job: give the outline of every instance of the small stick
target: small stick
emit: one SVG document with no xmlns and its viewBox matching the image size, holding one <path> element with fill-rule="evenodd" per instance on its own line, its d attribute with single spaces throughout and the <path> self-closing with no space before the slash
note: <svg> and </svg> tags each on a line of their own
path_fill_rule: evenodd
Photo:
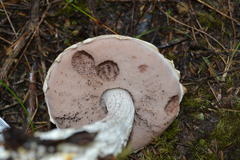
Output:
<svg viewBox="0 0 240 160">
<path fill-rule="evenodd" d="M 159 46 L 157 47 L 161 49 L 169 48 L 176 45 L 186 41 L 191 39 L 188 37 L 184 38 L 182 38 L 173 40 L 166 44 L 163 44 Z"/>
<path fill-rule="evenodd" d="M 1 1 L 3 0 L 0 0 L 2 6 L 4 11 L 7 18 L 14 33 L 16 38 L 17 38 L 17 34 L 15 29 L 8 14 L 5 7 L 3 2 Z"/>
<path fill-rule="evenodd" d="M 2 108 L 0 108 L 0 112 L 7 110 L 17 105 L 18 103 L 19 102 L 15 102 L 12 104 L 7 105 Z"/>
<path fill-rule="evenodd" d="M 236 28 L 234 23 L 232 19 L 231 22 L 233 33 L 233 46 L 237 45 L 236 44 L 236 41 L 237 37 Z M 230 17 L 234 17 L 232 15 L 232 6 L 230 0 L 228 0 L 228 4 L 229 12 Z"/>
<path fill-rule="evenodd" d="M 235 19 L 230 16 L 229 16 L 215 8 L 205 2 L 201 0 L 195 0 L 197 1 L 203 5 L 213 10 L 218 13 L 224 17 L 225 17 L 233 21 L 238 24 L 240 24 L 240 22 L 239 21 Z"/>
<path fill-rule="evenodd" d="M 7 43 L 11 45 L 12 45 L 12 42 L 11 42 L 4 38 L 0 36 L 0 40 L 2 40 Z"/>
<path fill-rule="evenodd" d="M 7 53 L 5 53 L 9 56 L 8 57 L 4 62 L 1 69 L 0 74 L 0 79 L 6 79 L 10 69 L 15 60 L 13 59 L 18 56 L 20 52 L 24 47 L 28 40 L 31 34 L 30 32 L 24 32 L 18 39 L 18 40 L 11 45 L 7 50 Z"/>
<path fill-rule="evenodd" d="M 195 30 L 205 35 L 214 41 L 225 50 L 226 50 L 226 49 L 223 44 L 222 44 L 214 37 L 204 31 L 201 30 L 186 24 L 178 20 L 172 16 L 170 15 L 161 8 L 159 7 L 157 8 L 169 18 L 173 21 L 177 23 L 193 30 Z"/>
<path fill-rule="evenodd" d="M 20 37 L 12 46 L 10 46 L 7 52 L 7 56 L 8 54 L 9 56 L 5 61 L 2 66 L 0 73 L 0 79 L 6 79 L 8 75 L 10 69 L 14 62 L 14 58 L 18 56 L 19 55 L 21 50 L 24 48 L 23 53 L 25 52 L 33 39 L 36 33 L 38 32 L 39 28 L 47 14 L 47 12 L 51 6 L 51 2 L 47 7 L 42 16 L 39 22 L 34 24 L 37 25 L 29 29 L 28 27 L 25 32 Z M 21 55 L 19 59 L 21 59 L 22 55 Z M 34 9 L 34 7 L 31 8 Z M 28 23 L 27 24 L 28 26 Z"/>
<path fill-rule="evenodd" d="M 36 79 L 36 75 L 38 67 L 37 62 L 35 62 L 32 67 L 30 74 L 29 81 L 30 81 L 29 88 L 29 95 L 28 102 L 29 106 L 28 109 L 29 113 L 29 117 L 27 118 L 33 119 L 33 116 L 37 108 L 37 103 L 36 105 L 37 99 L 37 94 Z"/>
</svg>

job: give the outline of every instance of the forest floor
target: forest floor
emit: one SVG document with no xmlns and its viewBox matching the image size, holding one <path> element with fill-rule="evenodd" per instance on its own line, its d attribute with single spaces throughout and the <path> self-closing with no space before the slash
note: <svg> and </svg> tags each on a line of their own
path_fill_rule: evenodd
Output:
<svg viewBox="0 0 240 160">
<path fill-rule="evenodd" d="M 48 69 L 58 54 L 70 45 L 88 38 L 104 34 L 118 34 L 132 36 L 152 43 L 159 48 L 160 53 L 174 62 L 176 67 L 181 73 L 181 81 L 188 91 L 182 100 L 180 114 L 170 127 L 150 144 L 136 153 L 125 156 L 121 154 L 118 159 L 142 160 L 240 160 L 240 26 L 240 0 L 165 0 L 146 2 L 131 1 L 125 2 L 119 2 L 111 0 L 91 0 L 87 1 L 69 0 L 32 0 L 8 0 L 0 2 L 0 117 L 4 118 L 11 126 L 26 129 L 27 133 L 31 134 L 36 131 L 45 131 L 52 128 L 47 111 L 42 86 Z"/>
</svg>

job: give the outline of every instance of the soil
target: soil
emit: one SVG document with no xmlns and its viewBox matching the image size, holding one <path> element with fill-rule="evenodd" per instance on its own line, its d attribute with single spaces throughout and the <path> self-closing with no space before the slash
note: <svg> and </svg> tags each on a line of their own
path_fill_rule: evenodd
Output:
<svg viewBox="0 0 240 160">
<path fill-rule="evenodd" d="M 31 0 L 9 0 L 0 2 L 0 116 L 12 126 L 26 130 L 29 135 L 37 131 L 45 131 L 54 128 L 49 119 L 42 89 L 44 79 L 48 69 L 55 59 L 64 49 L 73 44 L 88 38 L 105 34 L 120 34 L 138 38 L 152 43 L 159 48 L 161 54 L 173 61 L 176 67 L 181 73 L 181 80 L 187 91 L 182 101 L 180 114 L 171 126 L 160 136 L 155 138 L 152 143 L 136 153 L 129 154 L 127 149 L 116 159 L 143 160 L 197 160 L 240 160 L 240 154 L 240 73 L 240 0 L 213 1 L 209 0 L 184 0 L 137 1 L 130 0 L 126 2 L 102 0 L 79 1 L 75 0 Z"/>
</svg>

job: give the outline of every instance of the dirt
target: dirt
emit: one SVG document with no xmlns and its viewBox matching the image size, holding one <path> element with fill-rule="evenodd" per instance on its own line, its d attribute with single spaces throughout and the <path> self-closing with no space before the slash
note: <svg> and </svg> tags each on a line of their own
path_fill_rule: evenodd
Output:
<svg viewBox="0 0 240 160">
<path fill-rule="evenodd" d="M 40 4 L 30 2 L 26 0 L 7 0 L 0 4 L 0 91 L 0 116 L 6 120 L 11 126 L 24 129 L 30 135 L 36 131 L 43 131 L 54 128 L 49 119 L 42 89 L 44 79 L 48 69 L 55 59 L 64 49 L 73 44 L 88 38 L 104 34 L 120 34 L 135 37 L 152 43 L 159 48 L 161 54 L 173 61 L 176 67 L 181 73 L 181 81 L 188 91 L 182 100 L 180 114 L 171 126 L 160 136 L 155 138 L 153 142 L 138 152 L 129 155 L 127 149 L 117 159 L 144 160 L 171 160 L 175 159 L 184 160 L 210 160 L 236 160 L 240 159 L 240 85 L 240 46 L 240 4 L 239 0 L 212 1 L 208 0 L 198 0 L 194 1 L 186 0 L 165 0 L 146 2 L 131 1 L 127 2 L 113 2 L 96 0 L 82 1 L 40 0 Z M 142 65 L 139 69 L 144 72 L 147 68 Z M 31 81 L 30 74 L 34 77 L 35 81 Z M 27 113 L 23 110 L 25 106 Z"/>
</svg>

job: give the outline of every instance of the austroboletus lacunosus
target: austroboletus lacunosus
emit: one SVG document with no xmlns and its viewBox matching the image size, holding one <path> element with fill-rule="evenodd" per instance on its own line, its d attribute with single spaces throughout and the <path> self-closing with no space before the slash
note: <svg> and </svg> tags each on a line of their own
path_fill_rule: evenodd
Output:
<svg viewBox="0 0 240 160">
<path fill-rule="evenodd" d="M 174 67 L 173 63 L 168 60 L 161 55 L 156 47 L 149 43 L 141 40 L 129 37 L 117 35 L 106 35 L 92 38 L 71 46 L 61 53 L 50 68 L 47 75 L 44 85 L 45 98 L 47 103 L 50 117 L 52 122 L 59 128 L 79 128 L 83 126 L 97 121 L 102 119 L 106 116 L 107 112 L 106 108 L 101 103 L 101 99 L 104 92 L 113 89 L 122 89 L 130 93 L 134 103 L 135 109 L 133 128 L 130 137 L 129 145 L 134 150 L 140 149 L 151 141 L 154 137 L 159 135 L 168 127 L 178 114 L 179 110 L 179 104 L 183 96 L 183 87 L 179 81 L 179 73 Z M 125 115 L 130 114 L 125 112 Z"/>
</svg>

